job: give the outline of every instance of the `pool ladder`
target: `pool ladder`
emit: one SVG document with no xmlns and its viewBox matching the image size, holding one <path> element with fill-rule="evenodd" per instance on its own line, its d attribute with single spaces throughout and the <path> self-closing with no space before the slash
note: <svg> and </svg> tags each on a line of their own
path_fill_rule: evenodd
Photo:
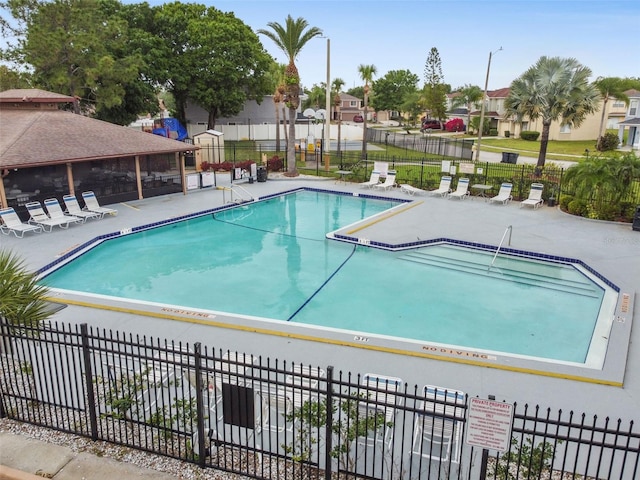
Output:
<svg viewBox="0 0 640 480">
<path fill-rule="evenodd" d="M 216 188 L 223 191 L 223 203 L 237 203 L 235 204 L 243 203 L 253 201 L 254 197 L 244 188 L 236 185 L 232 187 L 218 187 Z M 226 192 L 229 191 L 231 197 L 229 202 L 226 201 Z M 246 193 L 249 197 L 247 200 L 242 194 L 242 192 Z M 235 193 L 235 198 L 233 197 Z"/>
<path fill-rule="evenodd" d="M 499 245 L 497 249 L 487 270 L 489 271 L 494 265 L 497 256 L 498 256 L 499 252 L 502 247 L 506 237 L 507 237 L 507 233 L 509 234 L 508 239 L 508 246 L 512 245 L 511 244 L 512 225 L 509 225 L 506 229 L 503 235 Z"/>
</svg>

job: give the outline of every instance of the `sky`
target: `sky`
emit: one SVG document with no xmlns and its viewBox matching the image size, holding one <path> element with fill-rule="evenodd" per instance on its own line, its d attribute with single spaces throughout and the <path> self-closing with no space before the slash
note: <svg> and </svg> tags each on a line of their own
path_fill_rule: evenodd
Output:
<svg viewBox="0 0 640 480">
<path fill-rule="evenodd" d="M 294 0 L 267 1 L 251 0 L 198 1 L 226 12 L 232 12 L 255 31 L 268 28 L 267 23 L 274 22 L 284 25 L 287 15 L 304 18 L 310 26 L 318 27 L 330 40 L 330 80 L 338 77 L 345 81 L 343 91 L 363 84 L 358 72 L 358 65 L 374 65 L 377 70 L 374 80 L 393 70 L 408 70 L 418 76 L 420 88 L 424 83 L 425 64 L 431 48 L 436 47 L 441 58 L 444 81 L 454 88 L 468 84 L 484 87 L 490 53 L 492 53 L 488 90 L 506 88 L 542 56 L 572 57 L 593 71 L 592 81 L 599 77 L 640 77 L 640 0 L 515 0 L 505 1 L 415 0 L 411 1 L 375 0 Z M 308 42 L 296 60 L 303 86 L 308 88 L 326 81 L 327 43 L 326 38 L 315 38 Z M 259 36 L 266 50 L 280 63 L 288 63 L 286 58 L 267 36 Z M 164 2 L 148 0 L 152 6 Z"/>
<path fill-rule="evenodd" d="M 296 60 L 303 86 L 307 89 L 327 81 L 327 42 L 330 47 L 330 79 L 340 78 L 345 82 L 343 90 L 364 85 L 357 70 L 359 65 L 375 65 L 377 72 L 375 80 L 394 70 L 408 70 L 419 77 L 419 87 L 423 87 L 425 65 L 431 49 L 435 47 L 439 53 L 444 81 L 454 89 L 469 84 L 484 88 L 490 53 L 491 57 L 488 89 L 493 90 L 507 87 L 542 56 L 573 58 L 592 70 L 591 81 L 599 77 L 640 77 L 640 0 L 517 0 L 503 1 L 481 0 L 277 0 L 201 0 L 196 2 L 232 13 L 255 31 L 269 28 L 267 24 L 274 21 L 284 26 L 287 15 L 304 18 L 311 27 L 319 27 L 326 38 L 315 38 L 308 42 Z M 287 58 L 267 36 L 259 35 L 266 50 L 280 63 L 288 63 Z M 161 0 L 146 0 L 151 6 L 166 3 Z M 124 3 L 139 3 L 140 0 L 120 0 Z"/>
</svg>

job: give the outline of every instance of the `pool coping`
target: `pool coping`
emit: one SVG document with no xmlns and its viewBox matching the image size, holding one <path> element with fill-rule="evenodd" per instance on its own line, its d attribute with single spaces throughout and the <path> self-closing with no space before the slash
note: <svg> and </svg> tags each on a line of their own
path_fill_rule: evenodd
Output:
<svg viewBox="0 0 640 480">
<path fill-rule="evenodd" d="M 51 289 L 50 301 L 127 313 L 203 324 L 213 326 L 320 342 L 478 366 L 614 386 L 623 386 L 631 331 L 634 294 L 621 291 L 616 285 L 580 260 L 562 256 L 543 254 L 516 249 L 504 248 L 505 253 L 548 261 L 578 264 L 619 293 L 614 318 L 611 325 L 603 367 L 599 370 L 576 364 L 521 356 L 425 342 L 324 327 L 317 327 L 277 320 L 145 302 L 120 300 L 110 297 Z M 336 240 L 390 250 L 401 250 L 439 243 L 445 243 L 486 250 L 495 250 L 498 246 L 445 238 L 440 238 L 392 244 L 355 236 L 361 226 L 389 215 L 387 211 L 327 234 Z M 98 236 L 64 253 L 59 258 L 37 271 L 39 276 L 106 240 L 239 206 L 235 204 L 212 208 Z M 308 187 L 299 187 L 259 197 L 242 203 L 251 203 L 303 190 L 389 200 L 389 197 Z M 401 213 L 421 200 L 391 198 L 400 203 L 401 208 L 393 214 Z M 101 303 L 96 303 L 94 299 L 101 299 Z M 316 331 L 322 331 L 323 335 L 318 335 Z"/>
</svg>

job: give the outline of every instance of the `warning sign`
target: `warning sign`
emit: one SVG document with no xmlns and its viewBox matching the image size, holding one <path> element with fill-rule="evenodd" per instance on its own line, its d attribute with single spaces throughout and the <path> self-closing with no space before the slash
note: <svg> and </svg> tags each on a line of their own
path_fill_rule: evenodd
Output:
<svg viewBox="0 0 640 480">
<path fill-rule="evenodd" d="M 513 405 L 506 403 L 478 398 L 470 398 L 469 412 L 467 426 L 466 443 L 478 447 L 495 450 L 502 452 L 507 451 L 509 447 L 511 439 L 511 430 L 513 415 Z"/>
</svg>

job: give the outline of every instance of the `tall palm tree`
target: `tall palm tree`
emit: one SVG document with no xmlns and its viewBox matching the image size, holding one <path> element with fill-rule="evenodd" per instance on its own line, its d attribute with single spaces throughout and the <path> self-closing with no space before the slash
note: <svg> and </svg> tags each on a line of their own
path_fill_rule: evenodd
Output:
<svg viewBox="0 0 640 480">
<path fill-rule="evenodd" d="M 340 154 L 341 150 L 340 144 L 341 138 L 341 114 L 340 110 L 341 106 L 341 100 L 340 93 L 342 88 L 345 84 L 344 80 L 340 78 L 335 78 L 332 82 L 332 87 L 333 102 L 336 119 L 338 122 L 337 147 L 337 153 Z"/>
<path fill-rule="evenodd" d="M 35 274 L 28 272 L 23 262 L 19 257 L 7 250 L 0 250 L 0 318 L 17 328 L 24 326 L 36 327 L 52 313 L 46 309 L 45 298 L 49 289 L 37 284 L 37 278 Z M 8 345 L 4 336 L 6 329 L 0 332 L 0 351 L 5 350 Z"/>
<path fill-rule="evenodd" d="M 297 176 L 298 172 L 296 167 L 295 146 L 295 125 L 296 113 L 300 103 L 300 79 L 298 70 L 295 64 L 295 60 L 307 42 L 314 38 L 322 35 L 322 31 L 316 27 L 308 27 L 308 22 L 300 17 L 295 20 L 288 14 L 284 26 L 276 22 L 270 22 L 266 25 L 272 30 L 259 29 L 257 33 L 264 35 L 275 43 L 277 47 L 287 55 L 289 62 L 285 70 L 285 90 L 284 101 L 289 111 L 289 141 L 287 145 L 287 174 L 291 176 Z"/>
<path fill-rule="evenodd" d="M 572 58 L 549 57 L 543 56 L 537 62 L 518 78 L 511 83 L 509 95 L 505 101 L 506 114 L 515 115 L 520 122 L 525 116 L 532 120 L 542 119 L 542 129 L 537 167 L 542 168 L 545 163 L 550 128 L 552 121 L 559 121 L 564 125 L 580 126 L 587 115 L 597 111 L 600 96 L 595 86 L 588 81 L 592 71 Z"/>
<path fill-rule="evenodd" d="M 283 101 L 285 93 L 285 88 L 284 77 L 286 65 L 284 64 L 277 64 L 277 79 L 273 99 L 275 109 L 276 125 L 276 146 L 275 151 L 280 153 L 280 105 Z M 286 129 L 285 131 L 285 137 L 286 135 Z"/>
<path fill-rule="evenodd" d="M 468 112 L 467 117 L 467 130 L 468 132 L 471 120 L 471 114 L 472 108 L 477 106 L 483 99 L 483 90 L 478 86 L 467 84 L 457 91 L 457 95 L 453 98 L 452 103 L 453 108 L 461 106 L 465 106 Z"/>
<path fill-rule="evenodd" d="M 612 99 L 616 99 L 624 102 L 628 107 L 630 99 L 624 92 L 633 87 L 632 82 L 628 79 L 624 79 L 617 77 L 598 77 L 594 83 L 595 87 L 598 89 L 603 101 L 603 105 L 600 124 L 598 132 L 598 147 L 604 134 L 605 124 L 605 119 L 608 102 Z"/>
<path fill-rule="evenodd" d="M 359 74 L 364 83 L 364 102 L 363 125 L 362 159 L 366 159 L 367 153 L 367 123 L 368 101 L 370 90 L 370 83 L 372 82 L 373 76 L 377 74 L 377 68 L 373 65 L 366 65 L 362 64 L 358 66 Z"/>
</svg>

